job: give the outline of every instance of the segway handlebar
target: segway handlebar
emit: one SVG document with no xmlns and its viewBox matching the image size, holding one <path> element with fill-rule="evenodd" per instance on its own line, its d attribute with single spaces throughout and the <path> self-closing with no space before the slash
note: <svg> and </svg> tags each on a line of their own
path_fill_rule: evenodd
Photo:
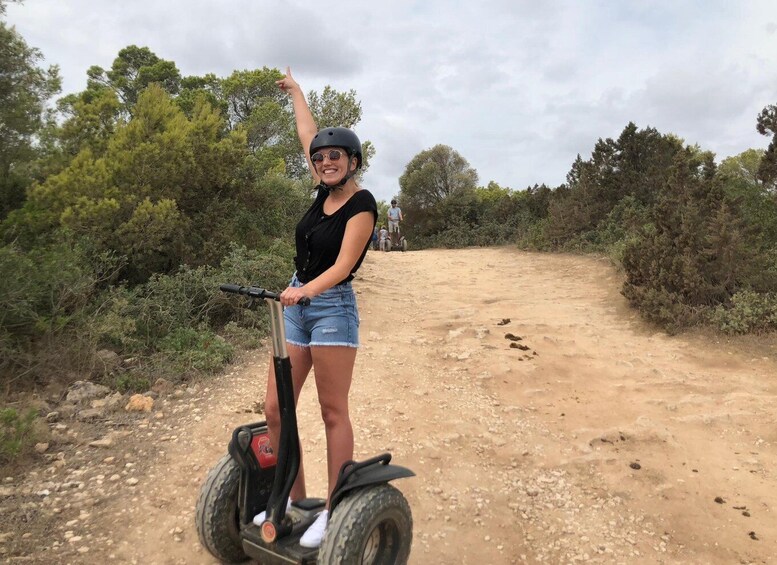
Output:
<svg viewBox="0 0 777 565">
<path fill-rule="evenodd" d="M 280 294 L 257 287 L 246 287 L 234 284 L 220 284 L 220 290 L 224 292 L 237 294 L 259 299 L 267 299 L 279 301 L 280 299 Z M 310 304 L 310 298 L 305 297 L 299 300 L 298 304 L 306 306 Z"/>
</svg>

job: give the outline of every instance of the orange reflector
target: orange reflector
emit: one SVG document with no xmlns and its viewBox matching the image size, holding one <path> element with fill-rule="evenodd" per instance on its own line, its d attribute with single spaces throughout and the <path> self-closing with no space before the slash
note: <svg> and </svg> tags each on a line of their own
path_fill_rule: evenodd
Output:
<svg viewBox="0 0 777 565">
<path fill-rule="evenodd" d="M 261 536 L 264 541 L 269 543 L 274 541 L 277 535 L 276 529 L 273 523 L 265 520 L 261 527 Z"/>
</svg>

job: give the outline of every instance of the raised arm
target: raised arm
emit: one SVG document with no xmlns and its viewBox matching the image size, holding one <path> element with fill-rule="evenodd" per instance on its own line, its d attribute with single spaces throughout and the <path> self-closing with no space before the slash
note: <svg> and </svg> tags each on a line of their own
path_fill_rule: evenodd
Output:
<svg viewBox="0 0 777 565">
<path fill-rule="evenodd" d="M 317 127 L 300 86 L 293 78 L 289 67 L 287 67 L 286 76 L 276 82 L 280 89 L 291 96 L 295 116 L 298 135 L 310 170 L 317 184 L 320 180 L 317 174 L 315 168 L 310 160 L 309 150 L 312 139 L 318 131 Z"/>
</svg>

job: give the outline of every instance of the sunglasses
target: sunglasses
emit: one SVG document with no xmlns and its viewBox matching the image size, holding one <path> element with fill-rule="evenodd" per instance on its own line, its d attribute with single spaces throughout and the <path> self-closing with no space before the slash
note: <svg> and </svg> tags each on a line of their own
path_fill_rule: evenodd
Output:
<svg viewBox="0 0 777 565">
<path fill-rule="evenodd" d="M 340 159 L 343 154 L 340 150 L 333 149 L 328 152 L 328 157 L 330 161 L 336 161 Z M 321 152 L 317 152 L 310 156 L 312 162 L 315 163 L 323 162 L 325 154 Z"/>
</svg>

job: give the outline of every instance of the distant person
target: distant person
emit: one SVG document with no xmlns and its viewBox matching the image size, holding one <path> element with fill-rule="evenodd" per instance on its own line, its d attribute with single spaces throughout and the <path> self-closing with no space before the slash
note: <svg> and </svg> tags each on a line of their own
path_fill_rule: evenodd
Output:
<svg viewBox="0 0 777 565">
<path fill-rule="evenodd" d="M 401 209 L 397 205 L 397 201 L 392 198 L 391 207 L 388 211 L 388 229 L 391 239 L 392 246 L 397 247 L 399 244 L 400 231 L 399 226 L 400 221 L 403 221 L 403 217 Z"/>
<path fill-rule="evenodd" d="M 387 229 L 385 225 L 382 225 L 379 234 L 379 246 L 381 251 L 389 251 L 388 247 L 389 241 L 389 234 Z"/>
<path fill-rule="evenodd" d="M 378 250 L 379 248 L 379 239 L 378 230 L 377 225 L 373 231 L 372 238 L 372 246 L 373 250 Z"/>
</svg>

